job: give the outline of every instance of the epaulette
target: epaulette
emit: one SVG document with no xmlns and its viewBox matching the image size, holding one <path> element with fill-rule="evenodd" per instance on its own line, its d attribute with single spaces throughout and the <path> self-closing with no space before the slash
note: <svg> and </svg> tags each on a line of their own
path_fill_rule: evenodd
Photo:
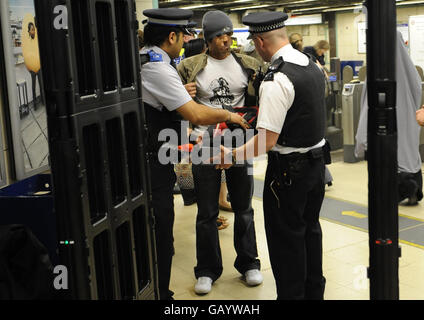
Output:
<svg viewBox="0 0 424 320">
<path fill-rule="evenodd" d="M 163 60 L 162 54 L 154 52 L 155 51 L 151 50 L 144 54 L 140 54 L 140 64 L 143 65 L 148 62 L 162 62 Z"/>
<path fill-rule="evenodd" d="M 284 61 L 282 57 L 280 57 L 276 60 L 270 65 L 264 78 L 264 81 L 273 81 L 274 79 L 274 73 L 278 72 L 283 66 L 285 62 Z"/>
</svg>

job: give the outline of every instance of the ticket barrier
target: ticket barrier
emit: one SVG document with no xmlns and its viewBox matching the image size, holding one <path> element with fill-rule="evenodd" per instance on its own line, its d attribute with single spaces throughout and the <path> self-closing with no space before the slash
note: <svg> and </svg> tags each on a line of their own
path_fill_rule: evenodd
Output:
<svg viewBox="0 0 424 320">
<path fill-rule="evenodd" d="M 355 148 L 356 140 L 355 138 L 358 126 L 361 108 L 361 100 L 362 90 L 364 86 L 363 81 L 358 83 L 349 83 L 345 84 L 343 89 L 342 96 L 342 115 L 343 137 L 343 146 L 344 162 L 353 163 L 362 160 L 357 158 L 354 153 Z"/>
</svg>

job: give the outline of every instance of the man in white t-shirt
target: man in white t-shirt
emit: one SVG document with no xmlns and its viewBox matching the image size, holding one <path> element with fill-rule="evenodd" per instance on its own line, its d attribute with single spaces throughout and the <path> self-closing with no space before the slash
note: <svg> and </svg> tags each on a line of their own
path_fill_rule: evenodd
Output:
<svg viewBox="0 0 424 320">
<path fill-rule="evenodd" d="M 259 61 L 251 57 L 231 52 L 230 48 L 232 41 L 231 37 L 233 32 L 232 22 L 226 14 L 220 11 L 210 11 L 205 14 L 202 22 L 205 39 L 208 45 L 208 51 L 204 54 L 197 55 L 183 60 L 177 68 L 184 84 L 192 84 L 195 89 L 195 100 L 200 103 L 219 110 L 225 106 L 236 108 L 251 105 L 257 105 L 257 98 L 253 89 L 253 82 L 255 75 L 263 66 Z M 216 219 L 219 212 L 219 194 L 221 183 L 221 170 L 217 170 L 211 165 L 193 165 L 193 172 L 198 211 L 196 223 L 196 239 L 197 265 L 194 269 L 195 275 L 198 280 L 195 286 L 195 292 L 199 294 L 207 294 L 211 289 L 212 283 L 221 276 L 223 269 Z M 234 229 L 234 245 L 237 255 L 234 266 L 244 277 L 248 285 L 253 286 L 261 284 L 263 280 L 260 270 L 260 262 L 258 258 L 252 205 L 253 187 L 253 176 L 248 174 L 248 163 L 226 170 L 226 180 L 232 208 L 235 214 Z M 193 132 L 204 137 L 205 133 L 212 133 L 212 129 L 205 126 L 197 126 Z M 204 138 L 203 143 L 207 144 Z"/>
</svg>

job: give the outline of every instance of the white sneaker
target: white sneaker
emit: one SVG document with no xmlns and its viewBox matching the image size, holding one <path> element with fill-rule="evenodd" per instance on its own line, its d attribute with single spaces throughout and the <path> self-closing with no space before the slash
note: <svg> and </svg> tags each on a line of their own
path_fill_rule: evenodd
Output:
<svg viewBox="0 0 424 320">
<path fill-rule="evenodd" d="M 251 286 L 256 286 L 262 283 L 263 281 L 263 277 L 261 273 L 258 269 L 254 269 L 246 271 L 245 275 L 245 279 L 248 285 Z"/>
<path fill-rule="evenodd" d="M 199 277 L 197 282 L 194 288 L 195 293 L 200 294 L 206 294 L 210 292 L 211 290 L 212 283 L 212 279 L 209 277 Z"/>
</svg>

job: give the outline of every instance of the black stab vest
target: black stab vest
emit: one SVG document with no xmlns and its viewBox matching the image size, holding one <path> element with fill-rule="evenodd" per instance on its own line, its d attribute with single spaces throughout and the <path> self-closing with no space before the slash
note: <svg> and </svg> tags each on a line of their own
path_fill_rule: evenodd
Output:
<svg viewBox="0 0 424 320">
<path fill-rule="evenodd" d="M 181 116 L 175 111 L 170 112 L 164 106 L 162 112 L 145 102 L 144 103 L 144 108 L 147 126 L 147 152 L 157 154 L 162 145 L 166 142 L 164 141 L 159 141 L 159 133 L 164 129 L 173 129 L 176 133 L 178 137 L 178 144 L 180 144 L 182 139 L 181 136 Z"/>
<path fill-rule="evenodd" d="M 284 73 L 293 84 L 295 93 L 295 98 L 292 105 L 287 113 L 285 121 L 277 143 L 283 146 L 301 148 L 314 146 L 324 138 L 325 130 L 325 81 L 323 73 L 310 58 L 308 66 L 301 66 L 293 63 L 285 62 L 280 56 L 270 67 L 263 81 L 272 81 L 274 73 L 280 72 Z"/>
</svg>

